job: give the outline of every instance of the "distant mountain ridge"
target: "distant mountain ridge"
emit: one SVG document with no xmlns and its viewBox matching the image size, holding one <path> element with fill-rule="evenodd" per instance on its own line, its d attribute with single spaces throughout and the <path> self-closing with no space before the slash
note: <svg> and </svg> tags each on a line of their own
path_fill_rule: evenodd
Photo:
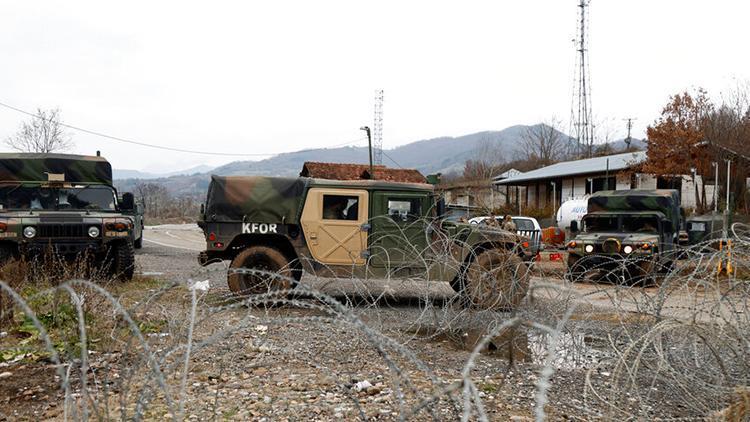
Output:
<svg viewBox="0 0 750 422">
<path fill-rule="evenodd" d="M 113 178 L 117 180 L 128 179 L 153 179 L 165 177 L 187 175 L 191 175 L 201 173 L 206 173 L 211 171 L 215 168 L 204 164 L 186 169 L 164 173 L 159 173 L 145 172 L 137 170 L 123 169 L 113 169 Z"/>
<path fill-rule="evenodd" d="M 537 126 L 515 125 L 499 131 L 484 131 L 457 137 L 441 137 L 418 141 L 383 151 L 383 164 L 389 167 L 418 169 L 422 174 L 461 172 L 467 160 L 483 158 L 490 151 L 498 158 L 508 161 L 513 161 L 521 150 L 524 135 L 529 129 Z M 205 193 L 211 174 L 222 175 L 252 175 L 293 177 L 298 175 L 305 161 L 364 164 L 368 162 L 368 149 L 364 147 L 349 147 L 311 149 L 281 154 L 259 161 L 237 161 L 192 175 L 188 170 L 174 173 L 184 174 L 179 176 L 160 175 L 154 178 L 131 176 L 127 171 L 115 172 L 116 186 L 121 190 L 132 190 L 137 182 L 146 181 L 162 184 L 173 194 L 194 194 Z M 567 135 L 558 131 L 567 149 L 576 141 Z M 622 149 L 625 145 L 623 140 L 610 143 L 614 148 Z M 633 148 L 645 145 L 642 141 L 634 139 L 632 144 Z"/>
<path fill-rule="evenodd" d="M 498 131 L 485 131 L 457 137 L 441 137 L 418 141 L 383 151 L 383 164 L 392 167 L 414 168 L 425 174 L 438 173 L 447 173 L 453 170 L 462 169 L 467 159 L 482 158 L 483 148 L 494 151 L 507 161 L 511 161 L 520 150 L 522 139 L 529 126 L 517 125 Z M 235 175 L 248 174 L 272 176 L 296 176 L 305 161 L 319 161 L 324 162 L 366 164 L 368 160 L 368 149 L 364 147 L 341 147 L 329 149 L 312 149 L 282 154 L 260 161 L 239 161 L 215 168 L 212 174 L 225 175 Z M 563 133 L 558 133 L 564 139 L 571 139 Z"/>
</svg>

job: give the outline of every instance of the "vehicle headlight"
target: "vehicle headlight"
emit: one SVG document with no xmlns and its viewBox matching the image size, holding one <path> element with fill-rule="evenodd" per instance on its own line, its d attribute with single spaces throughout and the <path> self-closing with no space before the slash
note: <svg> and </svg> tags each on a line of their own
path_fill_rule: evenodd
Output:
<svg viewBox="0 0 750 422">
<path fill-rule="evenodd" d="M 28 238 L 32 238 L 36 236 L 37 231 L 36 231 L 35 227 L 31 226 L 28 226 L 23 229 L 23 233 L 24 237 Z"/>
<path fill-rule="evenodd" d="M 91 238 L 95 238 L 99 236 L 100 234 L 100 230 L 98 227 L 92 226 L 88 228 L 88 234 Z"/>
<path fill-rule="evenodd" d="M 625 247 L 624 245 L 623 252 L 626 254 L 630 254 L 633 250 L 632 246 L 628 245 L 626 245 Z"/>
<path fill-rule="evenodd" d="M 592 245 L 587 245 L 585 246 L 585 250 L 588 254 L 589 253 L 593 252 L 594 248 L 594 246 Z"/>
</svg>

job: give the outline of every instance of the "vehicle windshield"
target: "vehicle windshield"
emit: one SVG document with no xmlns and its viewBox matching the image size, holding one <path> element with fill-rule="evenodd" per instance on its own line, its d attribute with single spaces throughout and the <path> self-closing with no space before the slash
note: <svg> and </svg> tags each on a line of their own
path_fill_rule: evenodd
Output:
<svg viewBox="0 0 750 422">
<path fill-rule="evenodd" d="M 618 230 L 618 220 L 617 216 L 589 216 L 583 219 L 583 223 L 585 232 L 612 232 Z"/>
<path fill-rule="evenodd" d="M 651 215 L 597 215 L 585 217 L 583 221 L 583 228 L 585 232 L 623 232 L 630 233 L 634 232 L 647 233 L 658 233 L 659 221 L 657 216 Z"/>
<path fill-rule="evenodd" d="M 11 210 L 82 210 L 115 211 L 116 207 L 115 191 L 110 187 L 101 185 L 76 186 L 63 188 L 53 187 L 30 186 L 4 186 L 0 187 L 0 208 Z"/>
<path fill-rule="evenodd" d="M 532 220 L 523 218 L 512 218 L 512 220 L 516 226 L 517 230 L 522 231 L 533 231 L 535 230 L 535 226 Z M 499 222 L 502 223 L 501 219 Z"/>
<path fill-rule="evenodd" d="M 658 233 L 658 221 L 656 216 L 623 216 L 623 230 L 627 232 Z"/>
</svg>

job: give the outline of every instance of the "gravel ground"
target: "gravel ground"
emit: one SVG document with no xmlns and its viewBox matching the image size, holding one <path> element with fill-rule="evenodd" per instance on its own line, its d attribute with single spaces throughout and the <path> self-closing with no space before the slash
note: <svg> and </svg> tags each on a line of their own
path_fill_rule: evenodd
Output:
<svg viewBox="0 0 750 422">
<path fill-rule="evenodd" d="M 148 403 L 142 416 L 147 419 L 183 417 L 193 420 L 341 420 L 364 419 L 393 420 L 400 418 L 458 420 L 469 404 L 474 420 L 478 406 L 492 420 L 532 420 L 550 337 L 537 329 L 503 331 L 474 357 L 471 352 L 488 329 L 515 316 L 493 314 L 492 318 L 468 312 L 452 303 L 453 292 L 446 283 L 427 284 L 417 281 L 361 281 L 321 279 L 305 276 L 303 285 L 334 296 L 339 302 L 327 302 L 308 295 L 296 299 L 292 305 L 244 306 L 232 298 L 226 286 L 226 269 L 222 263 L 199 268 L 196 257 L 202 241 L 195 227 L 180 225 L 147 228 L 143 248 L 136 253 L 139 274 L 177 285 L 161 296 L 153 285 L 121 296 L 122 303 L 144 305 L 135 315 L 143 322 L 138 328 L 157 357 L 172 399 L 173 406 L 154 382 L 142 347 L 130 342 L 105 353 L 92 353 L 89 371 L 99 416 L 131 417 L 138 412 L 138 402 Z M 623 328 L 622 319 L 607 320 L 609 313 L 602 312 L 598 321 L 581 321 L 586 330 L 572 328 L 563 333 L 550 365 L 552 371 L 544 409 L 551 420 L 591 420 L 611 416 L 605 403 L 583 393 L 586 385 L 605 394 L 611 386 L 612 374 L 601 365 L 613 356 L 604 350 Z M 63 419 L 65 397 L 59 390 L 53 365 L 43 363 L 29 364 L 0 364 L 0 419 Z M 656 382 L 637 400 L 622 398 L 617 403 L 623 411 L 642 418 L 694 416 Z M 571 302 L 544 291 L 536 295 L 529 313 L 516 317 L 553 326 Z M 194 332 L 190 332 L 191 293 L 185 286 L 209 279 L 210 289 L 198 295 Z M 187 374 L 183 385 L 184 347 L 188 335 L 193 336 Z M 74 370 L 71 397 L 80 404 L 82 392 Z M 537 284 L 563 285 L 554 275 L 536 278 Z M 578 287 L 590 298 L 602 293 L 585 285 Z M 559 273 L 557 267 L 546 265 L 543 275 Z"/>
</svg>

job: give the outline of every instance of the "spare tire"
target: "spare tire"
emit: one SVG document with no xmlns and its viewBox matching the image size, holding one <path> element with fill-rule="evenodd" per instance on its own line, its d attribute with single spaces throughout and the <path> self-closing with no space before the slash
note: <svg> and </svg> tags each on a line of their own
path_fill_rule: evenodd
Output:
<svg viewBox="0 0 750 422">
<path fill-rule="evenodd" d="M 264 246 L 251 246 L 240 252 L 231 262 L 227 280 L 230 290 L 237 295 L 246 295 L 268 293 L 274 291 L 292 289 L 294 276 L 292 266 L 283 253 L 272 247 Z"/>
</svg>

